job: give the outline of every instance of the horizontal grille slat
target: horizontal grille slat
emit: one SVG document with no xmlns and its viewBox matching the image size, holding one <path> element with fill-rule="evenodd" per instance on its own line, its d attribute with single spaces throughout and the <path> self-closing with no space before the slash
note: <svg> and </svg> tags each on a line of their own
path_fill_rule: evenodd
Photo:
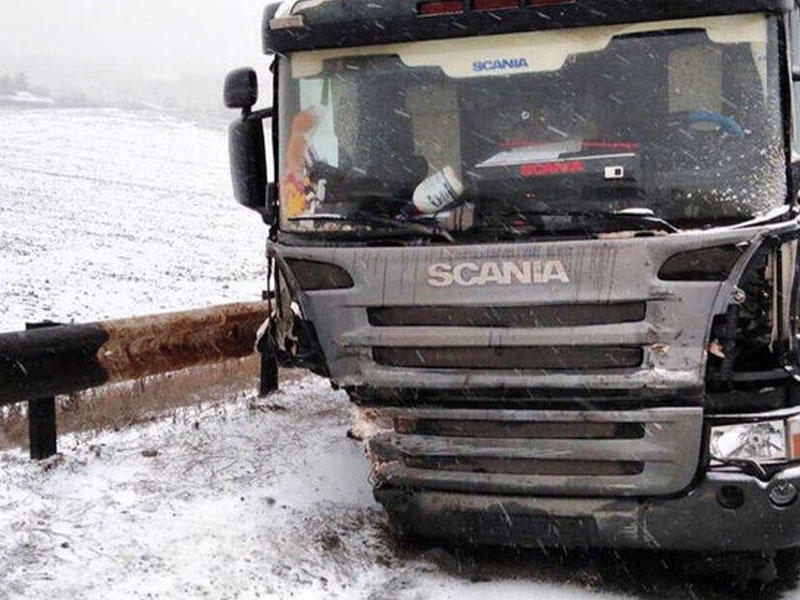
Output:
<svg viewBox="0 0 800 600">
<path fill-rule="evenodd" d="M 429 347 L 407 348 L 373 347 L 373 358 L 379 365 L 410 368 L 473 369 L 517 370 L 524 369 L 572 370 L 581 369 L 609 369 L 632 368 L 641 366 L 644 354 L 642 348 L 598 346 L 534 346 L 532 347 L 499 347 L 495 348 L 467 347 L 445 347 L 435 348 Z"/>
<path fill-rule="evenodd" d="M 630 440 L 644 438 L 646 427 L 641 423 L 585 422 L 546 422 L 514 421 L 415 419 L 397 417 L 394 421 L 395 432 L 410 435 L 436 436 L 468 438 L 529 439 L 533 440 L 540 439 L 611 440 L 615 439 Z"/>
<path fill-rule="evenodd" d="M 416 306 L 374 307 L 368 308 L 369 324 L 376 327 L 478 327 L 501 328 L 529 328 L 572 327 L 629 323 L 645 321 L 646 313 L 646 302 L 627 302 L 608 304 L 502 306 Z"/>
<path fill-rule="evenodd" d="M 642 474 L 645 464 L 639 461 L 597 461 L 585 460 L 581 461 L 476 457 L 463 458 L 459 457 L 424 456 L 411 456 L 405 458 L 405 464 L 409 467 L 428 470 L 436 470 L 456 472 L 491 473 L 515 475 L 562 476 L 632 476 Z"/>
</svg>

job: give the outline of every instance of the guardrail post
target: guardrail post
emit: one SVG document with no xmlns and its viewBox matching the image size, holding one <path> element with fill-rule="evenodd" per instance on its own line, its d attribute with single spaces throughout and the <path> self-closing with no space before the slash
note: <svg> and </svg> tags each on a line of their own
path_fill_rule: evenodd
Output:
<svg viewBox="0 0 800 600">
<path fill-rule="evenodd" d="M 55 398 L 51 397 L 29 401 L 28 406 L 30 452 L 31 460 L 43 460 L 55 455 L 57 451 L 57 432 Z"/>
<path fill-rule="evenodd" d="M 49 458 L 57 453 L 57 433 L 56 410 L 56 401 L 55 396 L 28 401 L 28 410 L 30 458 L 34 460 L 43 460 Z M 26 324 L 26 330 L 38 329 L 58 326 L 58 324 L 49 321 L 36 324 Z"/>
</svg>

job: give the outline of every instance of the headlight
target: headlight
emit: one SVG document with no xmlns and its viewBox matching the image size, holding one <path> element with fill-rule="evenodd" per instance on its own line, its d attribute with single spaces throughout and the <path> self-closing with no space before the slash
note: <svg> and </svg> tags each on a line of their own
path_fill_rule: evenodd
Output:
<svg viewBox="0 0 800 600">
<path fill-rule="evenodd" d="M 751 460 L 759 462 L 769 462 L 784 461 L 788 459 L 785 422 L 781 420 L 740 424 L 713 427 L 711 431 L 710 448 L 712 459 L 727 460 Z M 800 423 L 798 423 L 798 433 L 800 433 Z"/>
<path fill-rule="evenodd" d="M 343 269 L 335 265 L 300 259 L 289 258 L 286 262 L 300 287 L 304 291 L 313 291 L 347 289 L 354 287 L 354 283 L 350 275 Z"/>
</svg>

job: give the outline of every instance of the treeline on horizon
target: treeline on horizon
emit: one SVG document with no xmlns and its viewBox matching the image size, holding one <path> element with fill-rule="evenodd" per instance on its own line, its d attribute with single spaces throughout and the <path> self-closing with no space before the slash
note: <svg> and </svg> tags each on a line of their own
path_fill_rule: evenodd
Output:
<svg viewBox="0 0 800 600">
<path fill-rule="evenodd" d="M 75 92 L 58 96 L 51 94 L 49 90 L 42 85 L 32 84 L 28 76 L 25 72 L 20 72 L 14 75 L 6 74 L 0 74 L 0 99 L 4 96 L 11 96 L 20 92 L 27 92 L 35 96 L 54 100 L 58 106 L 69 107 L 94 107 L 99 105 L 88 99 L 84 93 L 80 92 Z"/>
<path fill-rule="evenodd" d="M 46 105 L 55 108 L 101 108 L 144 109 L 181 114 L 185 116 L 216 119 L 231 117 L 231 111 L 225 108 L 222 99 L 222 88 L 223 74 L 217 72 L 185 75 L 170 81 L 152 81 L 129 86 L 123 92 L 116 88 L 105 94 L 96 94 L 92 92 L 76 91 L 54 93 L 47 87 L 32 81 L 26 71 L 13 74 L 0 72 L 0 106 L 25 107 Z M 18 93 L 30 93 L 35 99 L 14 98 Z M 74 81 L 75 86 L 81 85 L 81 81 Z M 37 97 L 43 101 L 36 102 Z"/>
</svg>

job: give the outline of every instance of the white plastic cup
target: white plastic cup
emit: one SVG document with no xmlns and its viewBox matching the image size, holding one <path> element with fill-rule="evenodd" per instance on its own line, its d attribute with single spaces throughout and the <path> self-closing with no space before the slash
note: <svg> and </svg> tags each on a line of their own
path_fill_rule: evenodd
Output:
<svg viewBox="0 0 800 600">
<path fill-rule="evenodd" d="M 449 166 L 422 181 L 415 190 L 413 196 L 413 203 L 416 210 L 423 214 L 433 214 L 441 211 L 457 201 L 464 192 L 464 186 L 457 176 L 453 168 Z"/>
</svg>

